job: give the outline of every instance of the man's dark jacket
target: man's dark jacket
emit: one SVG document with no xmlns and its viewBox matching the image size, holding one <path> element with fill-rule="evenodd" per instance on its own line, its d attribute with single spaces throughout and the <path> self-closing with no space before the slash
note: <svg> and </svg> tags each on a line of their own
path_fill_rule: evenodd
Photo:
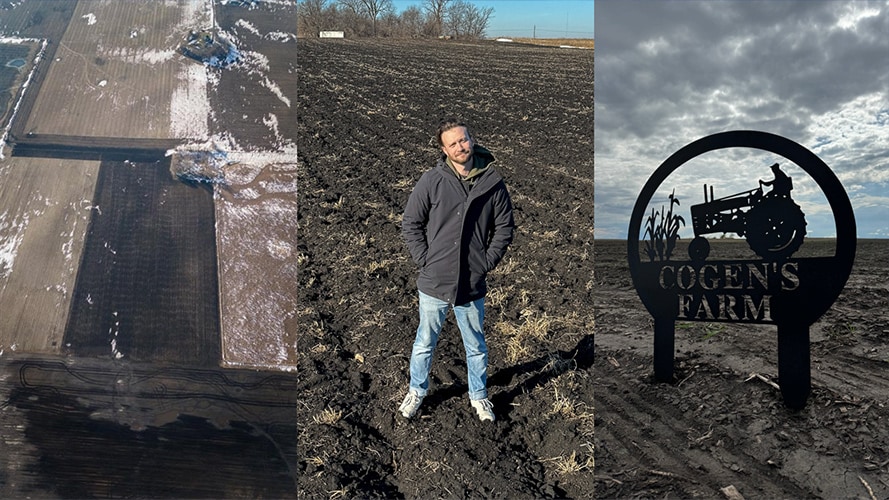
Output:
<svg viewBox="0 0 889 500">
<path fill-rule="evenodd" d="M 486 294 L 486 275 L 500 262 L 513 238 L 514 223 L 511 201 L 503 179 L 490 165 L 495 160 L 489 151 L 477 144 L 474 149 L 474 167 L 487 166 L 486 170 L 476 177 L 470 188 L 469 183 L 460 180 L 442 156 L 434 168 L 424 173 L 412 192 L 406 206 L 402 224 L 403 236 L 413 259 L 420 269 L 417 285 L 421 292 L 458 306 L 482 297 Z"/>
</svg>

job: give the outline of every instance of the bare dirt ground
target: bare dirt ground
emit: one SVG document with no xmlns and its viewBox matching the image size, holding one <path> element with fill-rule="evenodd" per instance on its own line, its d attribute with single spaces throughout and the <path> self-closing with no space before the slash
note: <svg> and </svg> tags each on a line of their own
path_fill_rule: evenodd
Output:
<svg viewBox="0 0 889 500">
<path fill-rule="evenodd" d="M 299 39 L 298 145 L 299 211 L 298 223 L 299 327 L 298 489 L 300 498 L 591 498 L 593 494 L 593 385 L 588 373 L 592 343 L 592 233 L 593 51 L 491 43 L 468 44 L 445 41 L 367 41 Z M 498 421 L 480 423 L 467 402 L 464 351 L 452 318 L 445 326 L 432 369 L 432 389 L 419 415 L 409 422 L 395 412 L 408 387 L 408 360 L 416 329 L 416 270 L 400 237 L 400 218 L 411 188 L 440 153 L 431 141 L 438 121 L 453 113 L 472 123 L 478 142 L 492 150 L 512 195 L 518 229 L 513 246 L 490 280 L 485 323 L 490 353 L 489 390 Z"/>
<path fill-rule="evenodd" d="M 625 241 L 596 241 L 596 359 L 590 375 L 596 395 L 596 497 L 727 498 L 722 489 L 731 486 L 746 498 L 887 498 L 889 492 L 889 360 L 887 308 L 889 304 L 889 240 L 859 240 L 856 261 L 848 284 L 831 309 L 811 327 L 812 393 L 805 408 L 795 412 L 784 407 L 779 390 L 770 384 L 778 381 L 776 327 L 695 322 L 677 324 L 674 383 L 655 383 L 652 362 L 654 326 L 632 285 L 627 262 Z M 745 252 L 746 242 L 719 242 L 732 252 Z M 833 244 L 812 239 L 802 246 L 829 246 Z"/>
</svg>

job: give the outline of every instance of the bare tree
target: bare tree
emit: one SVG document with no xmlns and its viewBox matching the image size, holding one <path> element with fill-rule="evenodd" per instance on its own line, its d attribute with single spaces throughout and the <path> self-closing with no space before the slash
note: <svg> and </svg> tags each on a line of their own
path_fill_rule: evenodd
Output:
<svg viewBox="0 0 889 500">
<path fill-rule="evenodd" d="M 337 4 L 342 7 L 342 9 L 357 16 L 363 15 L 363 9 L 362 0 L 337 0 Z"/>
<path fill-rule="evenodd" d="M 453 0 L 425 0 L 423 7 L 427 17 L 427 34 L 438 37 L 437 36 L 444 34 L 445 16 L 448 3 Z"/>
<path fill-rule="evenodd" d="M 364 14 L 370 19 L 372 26 L 372 32 L 373 36 L 377 36 L 377 20 L 383 15 L 389 13 L 394 12 L 394 8 L 391 0 L 360 0 L 363 7 Z"/>
<path fill-rule="evenodd" d="M 466 23 L 467 21 L 466 35 L 471 38 L 475 38 L 480 39 L 485 37 L 489 23 L 494 11 L 494 7 L 489 7 L 482 9 L 470 4 L 467 10 Z"/>
<path fill-rule="evenodd" d="M 395 11 L 391 0 L 337 0 L 338 4 L 343 7 L 346 18 L 355 20 L 360 19 L 369 22 L 370 32 L 371 36 L 377 36 L 377 21 L 384 15 Z M 356 26 L 356 22 L 349 25 L 355 30 L 357 34 L 362 34 L 363 30 L 360 25 Z"/>
<path fill-rule="evenodd" d="M 446 32 L 457 38 L 483 38 L 487 29 L 490 18 L 494 10 L 492 6 L 484 9 L 479 9 L 474 5 L 463 0 L 453 0 L 447 6 L 445 13 L 445 24 Z"/>
<path fill-rule="evenodd" d="M 325 28 L 325 6 L 327 0 L 301 0 L 297 5 L 297 33 L 301 32 L 305 35 L 308 34 L 317 37 L 319 32 Z"/>
<path fill-rule="evenodd" d="M 373 27 L 366 23 L 367 19 L 364 8 L 363 0 L 336 0 L 340 9 L 338 13 L 338 19 L 343 26 L 343 30 L 348 32 L 349 36 L 370 36 Z"/>
<path fill-rule="evenodd" d="M 402 30 L 402 35 L 410 37 L 420 37 L 423 33 L 423 28 L 424 24 L 423 15 L 420 9 L 416 6 L 412 5 L 403 11 L 400 16 L 400 23 Z"/>
</svg>

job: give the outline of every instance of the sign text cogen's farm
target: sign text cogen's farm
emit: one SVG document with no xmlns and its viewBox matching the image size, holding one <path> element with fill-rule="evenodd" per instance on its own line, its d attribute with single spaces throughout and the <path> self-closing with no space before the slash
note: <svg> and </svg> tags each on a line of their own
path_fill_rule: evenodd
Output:
<svg viewBox="0 0 889 500">
<path fill-rule="evenodd" d="M 791 291 L 801 286 L 796 262 L 718 262 L 713 263 L 688 263 L 684 264 L 668 263 L 661 266 L 658 276 L 658 284 L 662 290 L 674 290 L 678 292 L 676 319 L 685 319 L 771 322 L 771 290 Z"/>
</svg>

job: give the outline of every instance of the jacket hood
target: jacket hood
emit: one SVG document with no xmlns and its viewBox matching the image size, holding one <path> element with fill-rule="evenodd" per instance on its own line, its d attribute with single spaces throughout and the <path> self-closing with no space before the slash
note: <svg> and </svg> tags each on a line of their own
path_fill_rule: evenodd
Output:
<svg viewBox="0 0 889 500">
<path fill-rule="evenodd" d="M 475 182 L 481 184 L 484 178 L 484 184 L 489 187 L 494 185 L 503 178 L 491 166 L 496 160 L 491 152 L 483 146 L 475 145 L 473 148 L 473 154 L 475 163 L 469 177 L 473 178 L 477 178 Z M 453 166 L 447 156 L 442 153 L 436 165 L 436 169 L 440 171 L 442 175 L 448 176 L 452 176 L 456 175 Z"/>
</svg>

